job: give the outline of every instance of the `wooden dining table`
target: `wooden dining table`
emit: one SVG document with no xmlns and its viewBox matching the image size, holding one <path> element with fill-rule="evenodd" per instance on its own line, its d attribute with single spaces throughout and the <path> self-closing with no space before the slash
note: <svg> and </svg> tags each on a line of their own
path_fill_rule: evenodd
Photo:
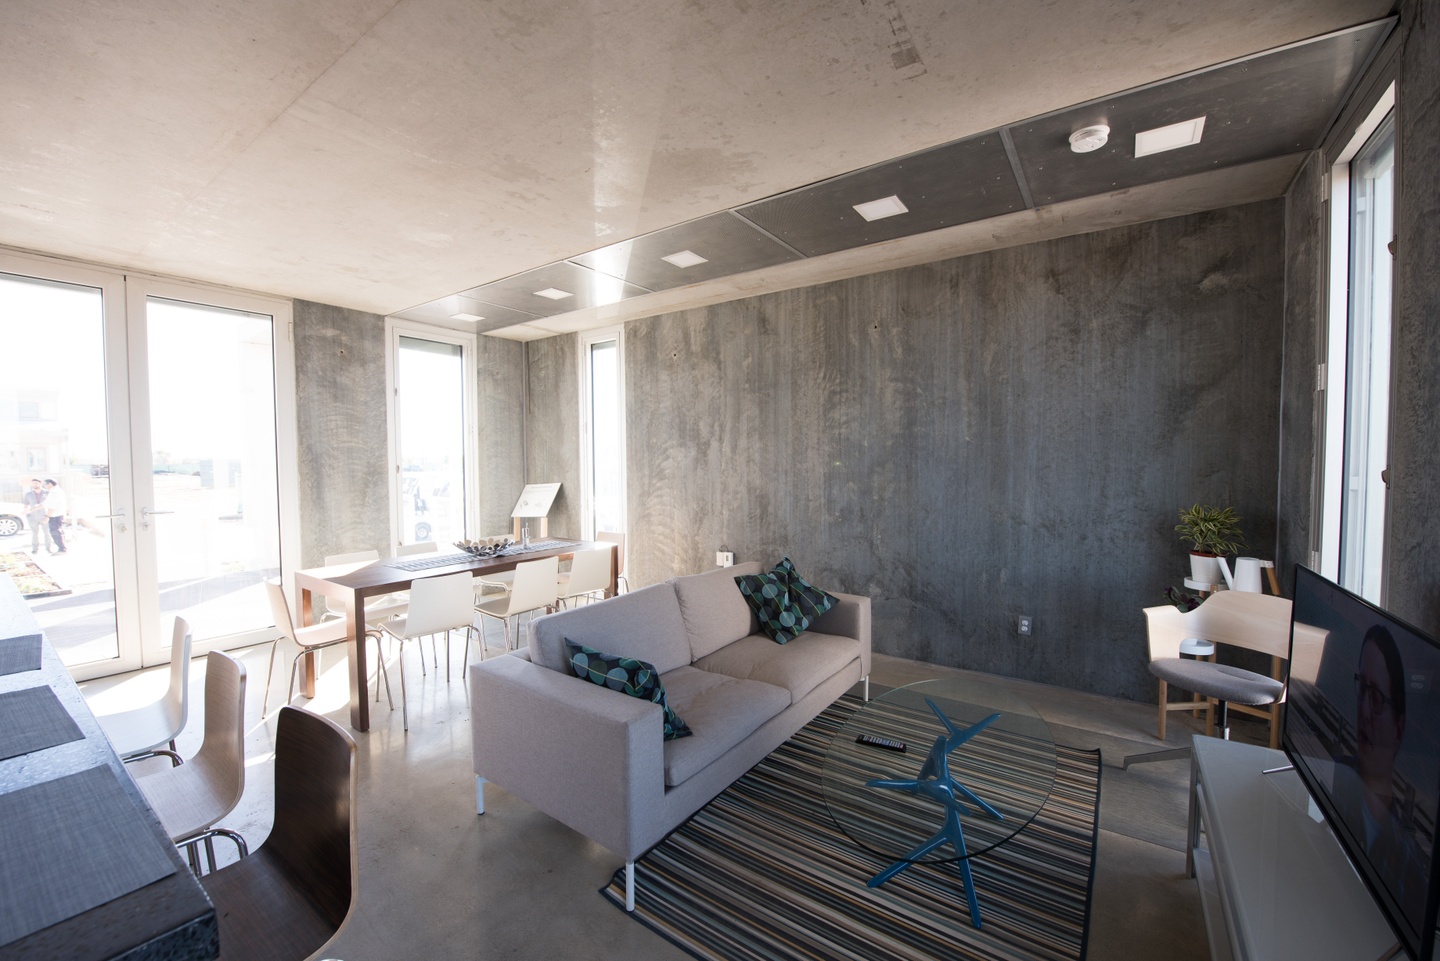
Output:
<svg viewBox="0 0 1440 961">
<path fill-rule="evenodd" d="M 511 571 L 523 562 L 551 557 L 572 558 L 577 551 L 605 548 L 612 552 L 611 575 L 607 596 L 613 596 L 617 590 L 618 544 L 550 538 L 533 543 L 528 549 L 518 547 L 498 556 L 480 557 L 461 552 L 411 555 L 355 564 L 297 570 L 295 576 L 300 600 L 299 623 L 315 623 L 315 596 L 325 597 L 328 609 L 343 612 L 349 632 L 348 663 L 351 726 L 362 732 L 369 730 L 369 702 L 366 694 L 368 674 L 365 609 L 365 599 L 407 590 L 416 579 L 465 572 L 477 577 Z M 308 657 L 302 659 L 302 683 L 306 696 L 314 697 L 314 672 Z"/>
</svg>

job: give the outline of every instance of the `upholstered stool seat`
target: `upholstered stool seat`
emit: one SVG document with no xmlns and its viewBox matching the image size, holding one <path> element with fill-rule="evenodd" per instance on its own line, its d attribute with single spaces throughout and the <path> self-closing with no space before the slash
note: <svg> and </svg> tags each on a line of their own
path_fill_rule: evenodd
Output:
<svg viewBox="0 0 1440 961">
<path fill-rule="evenodd" d="M 1273 678 L 1232 666 L 1205 661 L 1180 658 L 1161 658 L 1150 662 L 1149 669 L 1158 678 L 1183 689 L 1222 701 L 1254 706 L 1269 705 L 1279 699 L 1285 689 L 1283 683 Z"/>
</svg>

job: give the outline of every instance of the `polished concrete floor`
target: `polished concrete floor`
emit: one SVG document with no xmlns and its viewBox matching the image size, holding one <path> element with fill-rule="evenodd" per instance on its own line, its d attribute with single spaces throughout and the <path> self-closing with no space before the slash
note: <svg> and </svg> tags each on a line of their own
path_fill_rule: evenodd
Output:
<svg viewBox="0 0 1440 961">
<path fill-rule="evenodd" d="M 688 956 L 615 909 L 597 893 L 622 860 L 492 785 L 487 790 L 487 814 L 475 815 L 467 687 L 461 680 L 458 642 L 450 678 L 446 681 L 444 659 L 421 676 L 418 646 L 406 648 L 411 730 L 402 732 L 400 711 L 376 705 L 371 732 L 356 735 L 359 770 L 360 899 L 349 923 L 319 957 L 366 961 L 373 959 L 680 959 Z M 1058 741 L 1103 750 L 1101 825 L 1089 952 L 1092 961 L 1154 957 L 1177 961 L 1209 957 L 1196 884 L 1184 876 L 1184 827 L 1188 765 L 1183 759 L 1119 769 L 1124 755 L 1157 749 L 1154 706 L 996 678 L 1021 694 L 1048 720 Z M 248 670 L 248 782 L 242 804 L 222 824 L 242 832 L 254 849 L 270 831 L 274 707 L 283 697 L 289 665 L 277 665 L 269 720 L 260 716 L 268 645 L 237 652 Z M 83 684 L 97 713 L 107 713 L 123 701 L 158 696 L 166 681 L 161 669 Z M 295 703 L 326 714 L 349 729 L 344 654 L 328 651 L 315 701 L 296 696 Z M 872 683 L 889 686 L 940 675 L 950 669 L 876 655 Z M 178 746 L 187 758 L 200 747 L 204 660 L 193 664 L 191 721 Z M 1200 724 L 1187 715 L 1172 714 L 1170 745 L 1183 745 Z M 1237 721 L 1236 736 L 1253 742 L 1264 734 L 1257 721 Z M 391 682 L 399 684 L 393 655 L 389 658 Z M 234 857 L 217 841 L 222 861 Z"/>
</svg>

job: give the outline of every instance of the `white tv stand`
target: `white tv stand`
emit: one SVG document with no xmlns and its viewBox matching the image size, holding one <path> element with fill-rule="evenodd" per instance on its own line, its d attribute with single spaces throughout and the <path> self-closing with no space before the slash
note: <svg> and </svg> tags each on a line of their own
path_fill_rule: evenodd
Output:
<svg viewBox="0 0 1440 961">
<path fill-rule="evenodd" d="M 1289 764 L 1281 751 L 1196 735 L 1192 765 L 1187 869 L 1199 882 L 1212 959 L 1216 961 L 1382 961 L 1400 950 L 1395 936 L 1327 825 L 1309 815 L 1310 798 L 1296 771 L 1288 770 L 1266 775 L 1262 771 Z"/>
</svg>

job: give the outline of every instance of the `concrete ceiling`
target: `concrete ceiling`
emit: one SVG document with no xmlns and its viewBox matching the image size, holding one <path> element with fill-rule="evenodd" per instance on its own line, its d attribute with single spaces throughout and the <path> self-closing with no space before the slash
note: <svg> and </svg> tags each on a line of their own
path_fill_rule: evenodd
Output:
<svg viewBox="0 0 1440 961">
<path fill-rule="evenodd" d="M 238 4 L 149 0 L 7 0 L 0 50 L 0 245 L 388 314 L 413 312 L 463 291 L 621 241 L 1086 101 L 1385 16 L 1390 0 L 1239 0 L 1131 2 L 1127 0 L 777 0 L 483 3 L 478 0 L 259 0 Z M 1087 197 L 596 307 L 499 332 L 527 338 L 1004 245 L 1278 195 L 1294 170 L 1295 159 L 1277 158 L 1127 190 L 1124 197 Z"/>
</svg>

